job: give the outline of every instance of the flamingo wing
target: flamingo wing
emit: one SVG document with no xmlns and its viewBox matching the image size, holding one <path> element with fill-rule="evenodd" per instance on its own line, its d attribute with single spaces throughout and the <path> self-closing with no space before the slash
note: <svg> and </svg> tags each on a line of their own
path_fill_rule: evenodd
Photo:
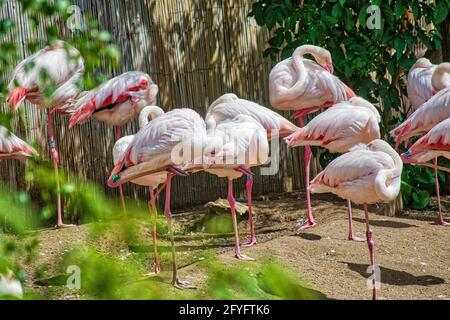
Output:
<svg viewBox="0 0 450 320">
<path fill-rule="evenodd" d="M 45 106 L 44 96 L 42 91 L 49 86 L 55 86 L 58 88 L 53 92 L 49 105 L 53 108 L 58 108 L 65 104 L 69 98 L 73 98 L 78 94 L 79 90 L 76 83 L 81 79 L 84 72 L 84 62 L 78 50 L 61 42 L 53 46 L 49 46 L 44 48 L 20 62 L 14 70 L 12 79 L 8 86 L 9 94 L 7 98 L 7 102 L 12 104 L 16 109 L 24 99 L 28 99 L 33 103 Z"/>
<path fill-rule="evenodd" d="M 402 155 L 402 158 L 408 163 L 421 163 L 426 162 L 436 157 L 443 156 L 450 157 L 450 118 L 443 121 L 430 130 L 427 134 L 414 143 L 407 152 Z"/>
<path fill-rule="evenodd" d="M 113 107 L 130 99 L 134 102 L 137 102 L 146 98 L 146 92 L 150 87 L 154 85 L 149 75 L 141 72 L 131 71 L 133 72 L 127 72 L 111 79 L 97 88 L 87 93 L 76 102 L 75 107 L 75 111 L 72 116 L 69 123 L 69 127 L 72 127 L 77 124 L 83 123 L 88 120 L 93 113 L 103 110 L 113 108 Z"/>
<path fill-rule="evenodd" d="M 427 132 L 440 122 L 450 117 L 450 86 L 437 93 L 412 114 L 399 126 L 389 133 L 396 139 L 397 143 L 398 143 L 407 139 L 413 136 L 419 135 Z"/>
<path fill-rule="evenodd" d="M 285 136 L 293 132 L 298 128 L 291 122 L 276 112 L 249 100 L 241 99 L 233 94 L 225 94 L 212 103 L 207 112 L 206 118 L 206 122 L 209 128 L 222 121 L 235 119 L 234 118 L 239 115 L 245 115 L 250 117 L 261 124 L 266 131 L 270 134 L 273 130 L 277 130 L 280 136 Z M 210 127 L 210 118 L 214 118 Z"/>
<path fill-rule="evenodd" d="M 333 152 L 338 152 L 342 153 L 346 152 L 353 146 L 359 143 L 367 143 L 380 137 L 380 131 L 376 116 L 371 110 L 361 107 L 356 107 L 347 102 L 342 102 L 321 113 L 314 118 L 304 127 L 300 129 L 294 134 L 287 138 L 288 145 L 292 147 L 294 146 L 317 145 L 328 149 Z"/>
<path fill-rule="evenodd" d="M 416 68 L 410 71 L 408 75 L 408 79 L 407 88 L 408 97 L 412 105 L 415 109 L 421 106 L 433 96 L 433 91 L 431 79 L 436 66 L 426 68 Z"/>
<path fill-rule="evenodd" d="M 25 142 L 10 132 L 2 126 L 0 126 L 0 159 L 20 159 L 30 157 L 37 155 L 37 152 L 30 146 Z"/>
</svg>

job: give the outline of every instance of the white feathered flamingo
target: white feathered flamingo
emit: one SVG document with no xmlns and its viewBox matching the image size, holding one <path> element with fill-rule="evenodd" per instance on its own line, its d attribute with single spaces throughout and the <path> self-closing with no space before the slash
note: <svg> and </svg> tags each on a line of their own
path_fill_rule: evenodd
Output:
<svg viewBox="0 0 450 320">
<path fill-rule="evenodd" d="M 331 56 L 328 50 L 312 45 L 304 45 L 297 48 L 293 53 L 292 57 L 278 63 L 272 70 L 269 76 L 269 86 L 270 100 L 273 107 L 280 110 L 291 110 L 295 111 L 293 118 L 299 118 L 301 127 L 305 126 L 304 116 L 308 114 L 333 105 L 340 102 L 345 101 L 355 96 L 353 91 L 333 74 L 333 66 Z M 316 225 L 312 211 L 309 187 L 310 179 L 310 164 L 312 153 L 310 147 L 306 145 L 304 156 L 305 167 L 307 208 L 308 222 L 298 230 L 301 231 Z M 307 53 L 314 57 L 315 61 L 310 60 L 303 58 Z"/>
<path fill-rule="evenodd" d="M 439 91 L 450 85 L 450 78 L 448 74 L 450 71 L 450 64 L 446 63 L 437 66 L 433 64 L 426 58 L 419 58 L 416 62 L 410 69 L 408 74 L 407 89 L 408 97 L 414 110 L 420 107 Z"/>
<path fill-rule="evenodd" d="M 244 174 L 247 176 L 247 189 L 250 190 L 248 194 L 249 208 L 249 212 L 251 212 L 251 188 L 248 184 L 253 184 L 253 176 L 249 168 L 262 165 L 267 161 L 269 152 L 269 146 L 265 129 L 260 123 L 249 116 L 241 114 L 230 120 L 224 120 L 218 123 L 215 128 L 208 132 L 209 138 L 204 150 L 207 165 L 205 171 L 220 177 L 226 177 L 228 180 L 228 201 L 230 205 L 233 223 L 235 238 L 235 257 L 242 260 L 253 260 L 240 252 L 240 246 L 235 207 L 235 200 L 233 192 L 233 180 L 239 178 Z M 255 244 L 256 240 L 253 229 L 253 222 L 250 220 L 252 234 L 249 245 Z"/>
<path fill-rule="evenodd" d="M 344 153 L 349 151 L 353 147 L 358 144 L 362 143 L 366 144 L 372 141 L 380 138 L 380 132 L 379 123 L 381 119 L 378 111 L 371 103 L 360 97 L 353 97 L 348 101 L 342 102 L 335 105 L 331 108 L 321 113 L 314 118 L 305 126 L 299 129 L 285 140 L 290 147 L 303 146 L 319 146 L 327 149 L 332 152 Z M 347 203 L 349 226 L 348 240 L 366 241 L 353 235 L 352 216 L 351 202 L 349 199 Z"/>
<path fill-rule="evenodd" d="M 35 149 L 30 146 L 25 142 L 10 132 L 4 127 L 0 125 L 0 160 L 17 159 L 25 159 L 37 155 Z"/>
<path fill-rule="evenodd" d="M 438 169 L 446 172 L 450 172 L 450 169 L 438 166 L 437 161 L 438 157 L 444 157 L 450 160 L 450 118 L 449 118 L 436 125 L 429 132 L 410 147 L 408 151 L 402 154 L 402 158 L 404 163 L 416 164 L 434 168 L 435 172 L 435 177 L 436 189 L 438 200 L 438 219 L 436 222 L 437 225 L 450 225 L 443 218 L 440 197 Z M 431 160 L 433 160 L 434 164 L 427 163 Z"/>
<path fill-rule="evenodd" d="M 148 105 L 155 105 L 158 91 L 158 87 L 152 80 L 148 74 L 136 71 L 129 71 L 113 78 L 96 88 L 88 92 L 83 93 L 69 110 L 73 113 L 68 124 L 70 128 L 78 124 L 86 123 L 91 117 L 115 127 L 115 136 L 117 141 L 121 136 L 121 127 L 123 126 L 138 116 L 143 108 Z M 126 215 L 126 209 L 123 191 L 120 185 L 119 192 L 123 209 Z"/>
<path fill-rule="evenodd" d="M 73 226 L 64 224 L 62 218 L 62 211 L 60 190 L 60 186 L 58 176 L 58 154 L 55 136 L 54 136 L 52 112 L 63 114 L 67 114 L 67 109 L 78 95 L 79 91 L 78 83 L 83 76 L 84 70 L 84 62 L 78 50 L 63 42 L 59 41 L 52 45 L 46 47 L 22 61 L 15 69 L 13 73 L 12 79 L 8 87 L 9 93 L 6 101 L 13 106 L 15 111 L 25 99 L 41 108 L 45 108 L 47 113 L 47 123 L 51 154 L 56 178 L 57 206 L 57 228 Z M 56 90 L 48 97 L 48 89 L 56 86 Z"/>
<path fill-rule="evenodd" d="M 130 181 L 135 184 L 149 187 L 150 196 L 149 207 L 152 220 L 152 236 L 154 252 L 154 271 L 156 275 L 160 272 L 160 262 L 158 254 L 157 245 L 156 220 L 157 216 L 156 199 L 156 195 L 157 187 L 165 182 L 167 174 L 164 172 L 146 176 Z M 117 165 L 120 160 L 123 159 L 124 155 L 132 141 L 133 141 L 134 135 L 121 137 L 115 144 L 113 150 L 114 165 Z M 164 114 L 164 111 L 160 108 L 156 106 L 148 106 L 141 110 L 139 117 L 139 125 L 140 129 L 144 129 L 149 122 L 149 116 L 152 120 Z"/>
<path fill-rule="evenodd" d="M 3 297 L 12 297 L 20 299 L 24 298 L 23 297 L 23 290 L 21 282 L 19 280 L 15 279 L 13 274 L 11 270 L 8 270 L 8 272 L 6 276 L 2 274 L 0 274 L 0 298 Z"/>
<path fill-rule="evenodd" d="M 389 144 L 382 140 L 377 139 L 366 145 L 359 145 L 334 160 L 320 173 L 311 181 L 311 193 L 333 193 L 344 199 L 350 200 L 353 202 L 364 205 L 366 224 L 366 234 L 372 268 L 373 292 L 373 299 L 377 299 L 375 270 L 374 247 L 374 243 L 370 226 L 367 205 L 379 202 L 389 202 L 395 199 L 399 194 L 401 182 L 401 174 L 403 166 L 402 160 L 395 150 L 391 148 Z"/>
<path fill-rule="evenodd" d="M 235 119 L 238 115 L 245 115 L 250 117 L 259 123 L 266 131 L 268 140 L 289 136 L 299 128 L 294 124 L 277 113 L 252 101 L 239 98 L 234 94 L 229 93 L 223 95 L 213 102 L 208 109 L 205 119 L 207 131 L 213 134 L 219 124 Z M 246 186 L 249 212 L 250 241 L 241 245 L 245 247 L 254 245 L 257 241 L 254 229 L 252 203 L 253 176 L 248 174 Z"/>
<path fill-rule="evenodd" d="M 166 190 L 166 198 L 164 212 L 167 219 L 172 250 L 173 262 L 173 285 L 180 288 L 192 288 L 189 284 L 179 281 L 177 275 L 176 258 L 172 224 L 172 215 L 170 207 L 171 187 L 171 182 L 174 175 L 186 175 L 186 172 L 179 168 L 192 161 L 195 154 L 191 156 L 189 150 L 203 150 L 206 139 L 206 127 L 203 119 L 194 110 L 182 108 L 170 111 L 152 120 L 136 134 L 125 152 L 123 157 L 114 168 L 108 181 L 108 186 L 115 187 L 127 182 L 150 175 L 162 173 L 166 174 L 165 186 Z"/>
<path fill-rule="evenodd" d="M 450 87 L 446 87 L 433 96 L 418 109 L 413 113 L 400 125 L 390 132 L 391 136 L 396 140 L 396 150 L 402 141 L 407 141 L 412 137 L 426 133 L 439 123 L 444 120 L 450 117 Z"/>
</svg>

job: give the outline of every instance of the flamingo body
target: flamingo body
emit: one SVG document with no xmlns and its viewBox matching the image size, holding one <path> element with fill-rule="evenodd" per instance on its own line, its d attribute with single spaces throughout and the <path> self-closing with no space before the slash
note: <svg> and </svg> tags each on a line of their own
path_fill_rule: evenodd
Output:
<svg viewBox="0 0 450 320">
<path fill-rule="evenodd" d="M 409 116 L 407 120 L 390 132 L 390 134 L 397 140 L 397 144 L 414 136 L 420 135 L 427 132 L 440 122 L 450 117 L 450 86 L 437 93 L 426 102 L 422 106 Z"/>
<path fill-rule="evenodd" d="M 410 101 L 413 108 L 416 109 L 426 102 L 432 97 L 434 92 L 432 85 L 432 76 L 436 68 L 428 59 L 424 58 L 420 58 L 411 68 L 408 74 L 407 91 L 408 97 Z"/>
<path fill-rule="evenodd" d="M 10 132 L 4 127 L 0 125 L 0 160 L 13 159 L 23 159 L 31 157 L 37 155 L 37 152 L 30 146 L 25 142 Z"/>
<path fill-rule="evenodd" d="M 77 124 L 85 123 L 93 114 L 99 120 L 113 126 L 119 127 L 124 125 L 134 118 L 138 116 L 141 110 L 147 105 L 155 105 L 158 89 L 157 85 L 153 83 L 149 75 L 142 72 L 132 71 L 120 75 L 106 82 L 97 88 L 86 93 L 73 105 L 73 114 L 70 120 L 69 126 L 72 127 Z"/>
<path fill-rule="evenodd" d="M 54 45 L 50 46 L 44 48 L 20 62 L 13 72 L 12 79 L 8 86 L 9 94 L 7 98 L 7 102 L 12 104 L 16 110 L 25 99 L 40 107 L 54 109 L 60 113 L 65 113 L 70 101 L 71 101 L 79 94 L 78 82 L 81 80 L 84 73 L 84 62 L 78 50 L 60 41 Z M 52 94 L 50 98 L 46 98 L 43 90 L 51 85 L 56 85 L 56 89 Z M 43 76 L 44 72 L 50 80 Z"/>
<path fill-rule="evenodd" d="M 314 46 L 307 45 L 299 47 L 295 50 L 291 58 L 282 61 L 275 66 L 270 73 L 269 78 L 269 86 L 270 100 L 273 107 L 280 110 L 292 110 L 311 109 L 311 112 L 328 104 L 333 104 L 347 100 L 355 95 L 352 90 L 341 81 L 328 70 L 326 70 L 323 60 L 328 58 L 328 64 L 331 64 L 331 57 L 328 51 L 324 49 Z M 317 61 L 307 60 L 302 56 L 309 53 L 313 55 Z"/>
<path fill-rule="evenodd" d="M 334 152 L 344 153 L 357 144 L 362 143 L 367 143 L 380 138 L 380 131 L 379 126 L 380 116 L 376 108 L 367 101 L 359 97 L 355 97 L 347 101 L 336 104 L 331 108 L 321 113 L 314 118 L 305 126 L 286 139 L 289 146 L 320 146 Z"/>
</svg>

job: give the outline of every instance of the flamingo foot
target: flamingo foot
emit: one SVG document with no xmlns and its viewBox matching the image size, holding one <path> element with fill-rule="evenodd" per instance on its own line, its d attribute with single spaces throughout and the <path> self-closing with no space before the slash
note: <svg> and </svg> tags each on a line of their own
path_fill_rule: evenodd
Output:
<svg viewBox="0 0 450 320">
<path fill-rule="evenodd" d="M 257 242 L 256 237 L 252 237 L 251 240 L 245 243 L 241 244 L 241 247 L 247 248 L 245 247 L 250 247 L 257 244 Z"/>
<path fill-rule="evenodd" d="M 255 259 L 243 254 L 239 253 L 238 252 L 235 256 L 235 258 L 236 258 L 243 261 L 255 261 Z"/>
<path fill-rule="evenodd" d="M 315 227 L 318 224 L 314 221 L 309 221 L 307 222 L 299 228 L 298 228 L 296 232 L 299 233 L 305 230 Z"/>
<path fill-rule="evenodd" d="M 63 229 L 68 228 L 77 227 L 77 225 L 71 224 L 66 224 L 60 223 L 62 224 L 57 224 L 55 227 L 55 229 Z"/>
<path fill-rule="evenodd" d="M 436 221 L 431 223 L 433 225 L 445 226 L 449 226 L 450 224 L 450 223 L 445 221 L 441 219 L 440 219 Z"/>
<path fill-rule="evenodd" d="M 348 238 L 349 241 L 364 242 L 368 241 L 367 240 L 366 238 L 363 238 L 352 235 L 349 235 Z"/>
<path fill-rule="evenodd" d="M 181 281 L 177 279 L 172 283 L 174 287 L 181 290 L 190 289 L 197 289 L 197 288 L 188 282 Z"/>
</svg>

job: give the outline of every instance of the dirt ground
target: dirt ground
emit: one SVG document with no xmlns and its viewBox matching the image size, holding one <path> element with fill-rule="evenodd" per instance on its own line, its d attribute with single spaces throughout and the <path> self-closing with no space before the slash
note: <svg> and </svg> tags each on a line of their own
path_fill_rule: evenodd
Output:
<svg viewBox="0 0 450 320">
<path fill-rule="evenodd" d="M 179 233 L 176 238 L 180 275 L 196 285 L 200 291 L 207 286 L 208 280 L 203 271 L 200 257 L 207 253 L 215 253 L 223 266 L 243 265 L 251 272 L 252 266 L 268 256 L 274 257 L 293 270 L 313 288 L 331 299 L 370 299 L 371 291 L 367 289 L 368 248 L 366 242 L 354 242 L 346 240 L 348 227 L 347 215 L 344 201 L 331 197 L 313 197 L 314 214 L 319 225 L 300 234 L 295 234 L 295 228 L 303 223 L 306 213 L 303 195 L 293 194 L 284 197 L 274 195 L 255 200 L 255 215 L 258 244 L 242 251 L 257 261 L 239 261 L 233 257 L 233 234 L 207 234 L 198 227 L 205 216 L 204 210 L 176 216 L 177 224 L 188 231 L 183 234 Z M 382 208 L 374 206 L 370 208 L 376 261 L 381 267 L 381 287 L 379 293 L 380 299 L 450 299 L 450 250 L 448 246 L 450 235 L 450 227 L 435 226 L 430 223 L 436 216 L 435 211 L 404 211 L 401 217 L 388 217 L 376 214 Z M 44 230 L 39 232 L 40 245 L 38 261 L 27 267 L 28 285 L 36 289 L 43 295 L 53 295 L 59 290 L 35 280 L 36 267 L 47 265 L 46 277 L 57 274 L 56 266 L 71 244 L 91 241 L 86 226 L 62 230 Z M 114 250 L 119 255 L 126 257 L 132 252 L 145 252 L 143 273 L 151 260 L 149 231 L 147 227 L 141 231 L 148 242 L 131 247 L 116 247 L 119 242 L 106 238 L 94 244 L 106 251 Z M 161 281 L 170 282 L 170 248 L 167 239 L 161 239 L 162 265 Z M 363 237 L 365 233 L 364 215 L 361 207 L 354 207 L 354 227 L 357 235 Z M 244 218 L 239 225 L 243 242 L 248 237 L 247 223 Z M 58 298 L 69 299 L 81 299 L 84 297 L 73 293 L 64 293 Z M 450 208 L 450 198 L 443 201 Z M 173 289 L 168 286 L 168 297 Z M 277 297 L 266 295 L 268 299 Z"/>
</svg>

